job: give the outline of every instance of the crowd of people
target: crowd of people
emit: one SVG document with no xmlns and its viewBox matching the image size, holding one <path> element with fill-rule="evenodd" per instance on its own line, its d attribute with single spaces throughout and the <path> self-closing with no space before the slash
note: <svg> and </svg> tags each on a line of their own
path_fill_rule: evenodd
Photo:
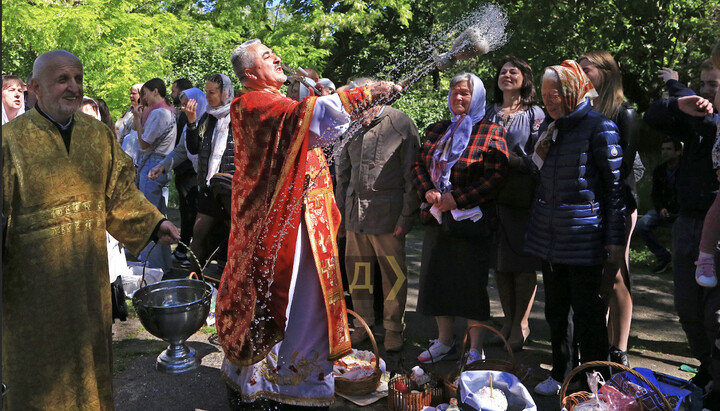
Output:
<svg viewBox="0 0 720 411">
<path fill-rule="evenodd" d="M 3 75 L 3 213 L 7 220 L 3 241 L 3 378 L 12 388 L 6 399 L 9 409 L 56 409 L 85 408 L 112 409 L 109 294 L 103 236 L 113 236 L 150 267 L 172 270 L 172 259 L 200 271 L 208 260 L 217 260 L 221 269 L 209 278 L 218 284 L 216 316 L 218 337 L 226 358 L 222 366 L 231 409 L 326 409 L 334 399 L 332 364 L 370 337 L 358 319 L 351 333 L 346 308 L 351 306 L 372 329 L 382 322 L 386 352 L 403 350 L 407 293 L 405 237 L 418 222 L 424 229 L 417 311 L 435 320 L 438 335 L 416 359 L 423 364 L 456 358 L 455 316 L 466 320 L 471 344 L 464 362 L 484 360 L 482 325 L 490 320 L 489 273 L 493 269 L 505 321 L 500 332 L 514 351 L 522 350 L 531 332 L 528 321 L 537 289 L 537 270 L 542 272 L 545 296 L 545 317 L 551 334 L 552 372 L 533 389 L 538 395 L 557 395 L 567 373 L 580 363 L 605 359 L 626 365 L 633 306 L 628 250 L 635 227 L 657 259 L 656 274 L 673 265 L 675 305 L 690 347 L 701 366 L 693 381 L 706 391 L 706 407 L 715 410 L 720 402 L 720 293 L 715 262 L 720 231 L 720 139 L 718 135 L 720 96 L 720 42 L 700 68 L 700 88 L 697 93 L 678 81 L 678 74 L 667 67 L 659 69 L 669 96 L 653 103 L 641 119 L 623 94 L 621 69 L 609 53 L 595 50 L 544 69 L 539 98 L 531 65 L 515 55 L 499 59 L 488 102 L 485 83 L 473 73 L 460 72 L 450 79 L 448 97 L 449 119 L 419 128 L 408 115 L 390 105 L 401 96 L 401 86 L 363 76 L 340 87 L 308 68 L 286 75 L 278 56 L 257 38 L 241 44 L 229 58 L 242 89 L 236 92 L 228 74 L 214 72 L 199 89 L 184 77 L 172 83 L 170 94 L 159 77 L 130 87 L 130 105 L 115 123 L 103 99 L 83 96 L 81 61 L 61 49 L 38 56 L 27 84 L 17 76 Z M 653 171 L 652 208 L 638 221 L 637 182 L 645 172 L 638 151 L 638 122 L 642 121 L 668 136 L 660 144 L 664 162 Z M 181 230 L 165 219 L 172 169 L 179 197 Z M 652 230 L 663 224 L 672 224 L 672 251 L 663 246 Z M 183 245 L 171 252 L 170 243 L 189 244 L 201 267 L 189 258 Z M 336 156 L 325 147 L 341 140 Z M 29 264 L 40 276 L 24 276 Z M 48 334 L 63 341 L 47 343 Z"/>
</svg>

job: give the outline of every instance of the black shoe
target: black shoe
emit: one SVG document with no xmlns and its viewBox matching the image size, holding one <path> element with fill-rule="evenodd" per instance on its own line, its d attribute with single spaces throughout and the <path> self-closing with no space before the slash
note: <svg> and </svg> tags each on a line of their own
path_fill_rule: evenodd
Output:
<svg viewBox="0 0 720 411">
<path fill-rule="evenodd" d="M 707 409 L 711 411 L 720 411 L 720 391 L 714 390 L 709 393 L 703 398 L 703 408 Z"/>
<path fill-rule="evenodd" d="M 176 260 L 180 262 L 187 261 L 187 255 L 186 253 L 185 253 L 177 250 L 173 251 L 172 255 Z"/>
<path fill-rule="evenodd" d="M 629 363 L 627 355 L 627 351 L 622 351 L 615 347 L 611 347 L 609 357 L 611 362 L 624 365 L 624 366 L 629 367 Z"/>
<path fill-rule="evenodd" d="M 697 373 L 694 377 L 690 378 L 689 381 L 698 387 L 706 393 L 705 389 L 708 384 L 712 379 L 712 378 L 708 370 L 704 367 L 700 366 Z"/>
<path fill-rule="evenodd" d="M 660 274 L 664 272 L 670 267 L 672 259 L 670 255 L 663 257 L 658 259 L 658 263 L 652 270 L 653 274 Z"/>
</svg>

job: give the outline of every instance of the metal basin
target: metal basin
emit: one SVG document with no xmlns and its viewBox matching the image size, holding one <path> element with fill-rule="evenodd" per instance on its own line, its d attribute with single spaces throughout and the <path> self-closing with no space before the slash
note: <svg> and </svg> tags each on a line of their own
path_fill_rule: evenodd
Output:
<svg viewBox="0 0 720 411">
<path fill-rule="evenodd" d="M 213 290 L 212 286 L 200 280 L 187 279 L 161 281 L 139 289 L 133 294 L 132 303 L 143 325 L 151 334 L 168 342 L 170 346 L 158 356 L 156 367 L 160 371 L 168 373 L 181 373 L 196 368 L 200 364 L 195 351 L 185 344 L 185 340 L 199 330 L 204 324 L 209 312 Z"/>
</svg>

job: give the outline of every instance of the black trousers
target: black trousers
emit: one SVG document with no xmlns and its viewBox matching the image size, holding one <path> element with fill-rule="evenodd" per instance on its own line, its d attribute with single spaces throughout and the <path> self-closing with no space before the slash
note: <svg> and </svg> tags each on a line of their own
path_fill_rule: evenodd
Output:
<svg viewBox="0 0 720 411">
<path fill-rule="evenodd" d="M 241 401 L 240 394 L 231 387 L 227 386 L 227 392 L 230 408 L 233 411 L 313 411 L 324 411 L 329 410 L 329 407 L 305 407 L 285 404 L 270 400 L 264 399 L 259 399 L 251 403 L 246 403 Z"/>
<path fill-rule="evenodd" d="M 599 295 L 603 265 L 583 266 L 573 266 L 550 263 L 543 261 L 543 278 L 546 298 L 545 309 L 545 316 L 550 328 L 553 362 L 552 377 L 557 381 L 562 382 L 569 371 L 575 366 L 574 362 L 573 341 L 577 341 L 580 353 L 579 357 L 581 363 L 592 361 L 607 361 L 609 352 L 609 346 L 605 315 L 607 307 Z"/>
<path fill-rule="evenodd" d="M 179 208 L 181 225 L 180 230 L 181 241 L 185 244 L 190 244 L 192 238 L 193 230 L 197 213 L 197 201 L 198 193 L 197 184 L 195 184 L 190 188 L 188 189 L 186 194 L 182 194 L 185 192 L 178 187 L 178 204 Z M 178 244 L 176 250 L 184 253 L 188 250 L 182 245 Z M 178 185 L 177 180 L 176 182 L 176 188 Z"/>
</svg>

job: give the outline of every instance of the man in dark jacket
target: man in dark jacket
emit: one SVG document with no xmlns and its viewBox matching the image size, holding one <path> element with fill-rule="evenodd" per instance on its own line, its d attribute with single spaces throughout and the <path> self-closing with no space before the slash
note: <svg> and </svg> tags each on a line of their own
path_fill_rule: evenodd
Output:
<svg viewBox="0 0 720 411">
<path fill-rule="evenodd" d="M 679 206 L 679 215 L 673 226 L 673 262 L 675 291 L 674 296 L 676 309 L 693 354 L 701 363 L 699 371 L 692 381 L 702 388 L 713 378 L 716 387 L 720 385 L 720 358 L 712 364 L 711 352 L 718 326 L 714 313 L 720 308 L 720 287 L 706 288 L 699 286 L 695 279 L 695 264 L 705 215 L 715 198 L 718 187 L 718 180 L 712 166 L 711 151 L 716 135 L 717 112 L 707 113 L 697 110 L 699 104 L 704 104 L 703 100 L 690 89 L 672 77 L 667 79 L 666 87 L 670 97 L 654 102 L 645 113 L 644 119 L 651 127 L 672 135 L 678 136 L 684 144 L 683 153 L 677 173 L 676 183 Z M 707 61 L 701 65 L 701 82 L 700 95 L 706 99 L 713 100 L 720 80 L 720 71 Z M 668 69 L 663 69 L 660 73 L 664 75 Z"/>
<path fill-rule="evenodd" d="M 653 231 L 659 226 L 673 223 L 677 217 L 679 207 L 676 189 L 676 177 L 682 153 L 682 143 L 677 139 L 668 136 L 661 145 L 661 156 L 665 161 L 655 168 L 653 175 L 651 196 L 654 208 L 649 210 L 638 222 L 636 230 L 645 242 L 648 248 L 655 256 L 658 264 L 653 268 L 653 274 L 659 274 L 663 272 L 670 266 L 672 259 L 671 253 L 661 244 Z"/>
</svg>

